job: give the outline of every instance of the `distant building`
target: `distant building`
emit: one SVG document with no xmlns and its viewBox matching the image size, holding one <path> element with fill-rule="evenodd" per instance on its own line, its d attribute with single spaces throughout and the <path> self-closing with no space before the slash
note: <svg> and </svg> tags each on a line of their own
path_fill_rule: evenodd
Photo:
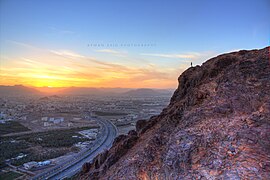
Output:
<svg viewBox="0 0 270 180">
<path fill-rule="evenodd" d="M 53 122 L 53 123 L 57 124 L 63 122 L 64 120 L 64 118 L 62 117 L 58 118 L 55 118 Z"/>
<path fill-rule="evenodd" d="M 5 120 L 0 120 L 0 124 L 5 124 L 6 123 Z"/>
<path fill-rule="evenodd" d="M 24 168 L 29 170 L 30 169 L 37 167 L 49 165 L 51 164 L 51 161 L 50 160 L 46 160 L 46 161 L 37 162 L 33 161 L 29 162 L 23 164 Z"/>
<path fill-rule="evenodd" d="M 27 156 L 26 154 L 22 154 L 18 155 L 15 159 L 17 160 Z"/>
<path fill-rule="evenodd" d="M 46 127 L 51 125 L 50 124 L 49 122 L 44 122 L 44 126 Z"/>
<path fill-rule="evenodd" d="M 47 160 L 46 161 L 38 162 L 38 166 L 45 166 L 51 164 L 51 161 Z"/>
<path fill-rule="evenodd" d="M 43 121 L 47 121 L 48 119 L 48 117 L 42 117 L 41 120 Z"/>
<path fill-rule="evenodd" d="M 5 115 L 2 111 L 0 114 L 0 119 L 4 119 L 6 117 L 6 113 Z"/>
<path fill-rule="evenodd" d="M 38 163 L 34 161 L 32 161 L 30 162 L 24 163 L 23 165 L 25 169 L 31 169 L 35 167 L 38 167 Z"/>
</svg>

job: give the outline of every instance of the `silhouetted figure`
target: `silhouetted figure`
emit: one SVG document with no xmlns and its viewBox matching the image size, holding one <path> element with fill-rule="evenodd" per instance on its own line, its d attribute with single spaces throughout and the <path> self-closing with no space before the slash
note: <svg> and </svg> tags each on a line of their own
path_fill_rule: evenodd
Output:
<svg viewBox="0 0 270 180">
<path fill-rule="evenodd" d="M 192 61 L 191 63 L 191 67 L 194 67 L 192 65 Z"/>
</svg>

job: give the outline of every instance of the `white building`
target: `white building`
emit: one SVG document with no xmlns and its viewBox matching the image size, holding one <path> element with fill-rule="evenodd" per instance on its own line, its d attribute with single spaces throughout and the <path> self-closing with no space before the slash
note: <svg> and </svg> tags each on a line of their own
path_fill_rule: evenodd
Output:
<svg viewBox="0 0 270 180">
<path fill-rule="evenodd" d="M 0 114 L 0 119 L 4 119 L 6 117 L 6 113 L 5 115 L 2 111 Z"/>
<path fill-rule="evenodd" d="M 38 166 L 45 166 L 51 164 L 51 161 L 47 160 L 46 161 L 38 162 Z"/>
<path fill-rule="evenodd" d="M 35 167 L 38 167 L 38 163 L 34 161 L 32 161 L 30 162 L 24 163 L 23 165 L 25 169 L 31 169 Z"/>
<path fill-rule="evenodd" d="M 51 125 L 50 124 L 49 122 L 44 122 L 44 126 L 46 127 Z"/>
<path fill-rule="evenodd" d="M 41 120 L 43 121 L 47 121 L 48 119 L 48 117 L 42 117 Z"/>
<path fill-rule="evenodd" d="M 64 118 L 62 117 L 58 118 L 55 118 L 53 122 L 53 123 L 57 124 L 63 122 L 64 120 Z"/>
</svg>

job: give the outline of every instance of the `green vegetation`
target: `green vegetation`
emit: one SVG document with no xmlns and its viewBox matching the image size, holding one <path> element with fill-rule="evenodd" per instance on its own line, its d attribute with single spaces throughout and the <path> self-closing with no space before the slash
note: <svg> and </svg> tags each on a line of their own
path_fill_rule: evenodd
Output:
<svg viewBox="0 0 270 180">
<path fill-rule="evenodd" d="M 98 111 L 94 111 L 94 113 L 98 116 L 123 116 L 127 115 L 127 113 L 115 112 L 106 112 Z"/>
<path fill-rule="evenodd" d="M 5 166 L 5 160 L 17 157 L 21 153 L 28 155 L 20 159 L 10 161 L 15 165 L 20 165 L 26 162 L 31 161 L 42 161 L 48 159 L 55 158 L 63 155 L 71 151 L 77 150 L 71 146 L 79 142 L 89 141 L 89 139 L 84 137 L 77 132 L 92 128 L 99 128 L 91 126 L 92 127 L 87 127 L 77 128 L 62 130 L 56 130 L 44 132 L 34 133 L 17 136 L 4 137 L 0 137 L 0 150 L 1 154 L 0 159 L 0 167 Z M 40 149 L 44 150 L 40 154 Z"/>
<path fill-rule="evenodd" d="M 16 138 L 18 140 L 22 140 L 30 143 L 35 145 L 39 145 L 43 147 L 69 147 L 78 142 L 87 141 L 88 139 L 84 137 L 77 133 L 77 132 L 85 129 L 90 129 L 88 128 L 74 128 L 76 129 L 60 130 L 50 131 L 46 132 L 34 133 L 24 135 Z M 78 136 L 81 138 L 74 138 L 71 136 Z"/>
<path fill-rule="evenodd" d="M 14 121 L 7 121 L 7 122 L 2 124 L 1 122 L 0 127 L 0 135 L 12 133 L 27 131 L 31 130 L 29 129 L 18 122 Z"/>
<path fill-rule="evenodd" d="M 3 140 L 3 138 L 1 138 L 0 145 L 0 150 L 1 154 L 0 159 L 0 168 L 4 167 L 5 165 L 5 160 L 10 158 L 18 156 L 21 153 L 25 153 L 27 152 L 26 149 L 29 148 L 29 144 L 25 142 L 15 142 L 11 139 L 8 141 Z"/>
<path fill-rule="evenodd" d="M 54 158 L 65 155 L 66 153 L 71 152 L 67 149 L 59 148 L 57 148 L 50 150 L 45 153 L 39 154 L 35 153 L 37 152 L 28 151 L 28 155 L 20 159 L 13 161 L 12 164 L 16 166 L 21 165 L 27 162 L 34 161 L 42 161 Z M 77 148 L 73 148 L 76 149 L 77 151 Z"/>
<path fill-rule="evenodd" d="M 3 180 L 12 180 L 17 178 L 23 175 L 21 174 L 16 172 L 10 171 L 8 172 L 6 172 L 0 173 L 0 179 Z"/>
</svg>

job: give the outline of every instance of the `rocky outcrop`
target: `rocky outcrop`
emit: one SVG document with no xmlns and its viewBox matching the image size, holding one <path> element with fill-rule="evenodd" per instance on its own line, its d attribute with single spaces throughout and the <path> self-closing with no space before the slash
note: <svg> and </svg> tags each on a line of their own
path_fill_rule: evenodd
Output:
<svg viewBox="0 0 270 180">
<path fill-rule="evenodd" d="M 112 148 L 95 158 L 92 164 L 85 164 L 79 179 L 268 179 L 270 175 L 270 72 L 269 47 L 260 50 L 242 51 L 221 55 L 206 61 L 203 65 L 189 68 L 178 78 L 179 85 L 172 97 L 169 106 L 163 110 L 161 114 L 147 121 L 143 120 L 139 121 L 136 126 L 136 131 L 132 131 L 127 135 L 116 138 Z"/>
<path fill-rule="evenodd" d="M 91 179 L 98 179 L 101 174 L 103 174 L 114 164 L 124 155 L 125 155 L 130 148 L 135 144 L 138 138 L 137 133 L 137 132 L 133 130 L 128 133 L 128 135 L 120 135 L 116 138 L 115 139 L 113 144 L 109 152 L 105 151 L 94 158 L 93 163 L 85 163 L 82 168 L 82 174 L 90 173 Z"/>
</svg>

